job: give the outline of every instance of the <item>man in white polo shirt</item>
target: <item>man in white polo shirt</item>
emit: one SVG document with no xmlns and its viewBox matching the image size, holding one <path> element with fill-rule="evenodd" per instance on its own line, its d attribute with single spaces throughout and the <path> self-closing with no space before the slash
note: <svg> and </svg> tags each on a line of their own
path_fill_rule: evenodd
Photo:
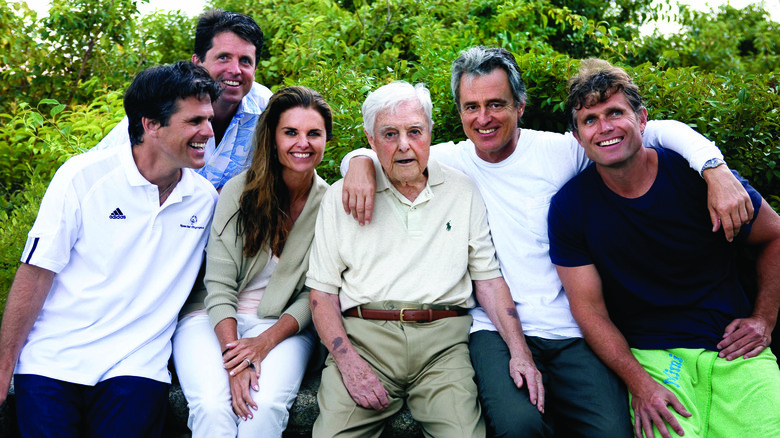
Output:
<svg viewBox="0 0 780 438">
<path fill-rule="evenodd" d="M 167 365 L 178 312 L 187 297 L 198 272 L 217 195 L 212 185 L 191 169 L 204 166 L 204 146 L 213 133 L 210 122 L 213 115 L 211 102 L 219 96 L 220 88 L 205 69 L 184 61 L 173 65 L 154 67 L 139 73 L 126 92 L 124 104 L 129 120 L 130 145 L 72 157 L 57 171 L 45 195 L 26 244 L 0 327 L 0 403 L 4 402 L 13 373 L 19 426 L 23 436 L 95 436 L 152 437 L 161 435 L 170 378 Z"/>
</svg>

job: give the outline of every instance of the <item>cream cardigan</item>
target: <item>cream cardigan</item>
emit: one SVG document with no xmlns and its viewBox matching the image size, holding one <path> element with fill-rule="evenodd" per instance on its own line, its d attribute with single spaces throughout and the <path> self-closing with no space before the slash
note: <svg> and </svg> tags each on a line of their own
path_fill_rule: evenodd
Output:
<svg viewBox="0 0 780 438">
<path fill-rule="evenodd" d="M 262 270 L 267 260 L 267 248 L 261 249 L 255 257 L 247 258 L 243 253 L 243 237 L 237 235 L 236 229 L 240 197 L 245 186 L 246 176 L 246 170 L 226 183 L 219 197 L 212 223 L 206 253 L 206 265 L 204 281 L 205 288 L 196 286 L 185 309 L 186 313 L 205 306 L 213 327 L 226 318 L 236 318 L 238 294 L 257 273 Z M 305 205 L 289 234 L 282 254 L 259 304 L 256 315 L 261 318 L 278 318 L 285 312 L 297 320 L 300 332 L 311 322 L 311 313 L 308 302 L 309 291 L 304 285 L 317 216 L 321 200 L 328 187 L 327 183 L 316 174 Z"/>
</svg>

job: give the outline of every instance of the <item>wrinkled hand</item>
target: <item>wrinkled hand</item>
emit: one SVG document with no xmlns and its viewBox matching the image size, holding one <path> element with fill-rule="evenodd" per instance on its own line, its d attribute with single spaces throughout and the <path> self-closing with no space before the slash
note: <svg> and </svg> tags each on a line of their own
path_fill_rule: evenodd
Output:
<svg viewBox="0 0 780 438">
<path fill-rule="evenodd" d="M 372 216 L 374 205 L 373 206 L 376 189 L 376 177 L 373 162 L 369 157 L 358 156 L 353 158 L 350 162 L 350 166 L 344 178 L 342 193 L 342 201 L 345 212 L 352 215 L 354 219 L 358 221 L 361 226 L 370 223 Z"/>
<path fill-rule="evenodd" d="M 236 415 L 245 420 L 253 418 L 252 410 L 257 410 L 258 408 L 251 395 L 250 390 L 259 391 L 257 376 L 255 372 L 251 369 L 244 369 L 244 371 L 239 372 L 234 375 L 229 375 L 229 380 L 233 410 Z"/>
<path fill-rule="evenodd" d="M 632 399 L 631 403 L 635 414 L 634 427 L 635 433 L 637 438 L 643 438 L 642 432 L 648 438 L 654 437 L 653 428 L 654 424 L 664 438 L 672 438 L 666 425 L 667 422 L 679 436 L 683 436 L 684 432 L 679 423 L 667 406 L 671 406 L 677 413 L 685 417 L 692 416 L 679 401 L 676 396 L 667 389 L 657 382 L 652 382 L 653 387 L 639 394 L 632 394 Z"/>
<path fill-rule="evenodd" d="M 755 213 L 749 196 L 744 188 L 724 164 L 715 168 L 705 170 L 702 174 L 708 185 L 708 206 L 713 226 L 712 232 L 716 232 L 722 224 L 727 241 L 732 241 L 743 224 L 749 223 Z"/>
<path fill-rule="evenodd" d="M 726 327 L 723 339 L 716 347 L 720 350 L 719 357 L 729 360 L 742 356 L 746 359 L 756 356 L 771 344 L 771 333 L 772 329 L 764 319 L 757 317 L 749 317 L 751 318 L 738 319 L 734 320 Z"/>
<path fill-rule="evenodd" d="M 267 355 L 271 348 L 266 339 L 262 334 L 255 337 L 243 338 L 226 344 L 227 350 L 223 356 L 224 367 L 228 370 L 230 375 L 236 375 L 248 367 L 251 363 L 254 368 L 258 378 L 260 374 L 260 366 L 262 361 Z"/>
<path fill-rule="evenodd" d="M 540 413 L 544 413 L 544 406 L 545 394 L 543 384 L 542 374 L 538 370 L 533 362 L 519 358 L 512 358 L 509 363 L 510 375 L 518 388 L 522 388 L 525 383 L 529 392 L 529 397 L 532 404 L 536 405 L 537 409 Z"/>
<path fill-rule="evenodd" d="M 340 363 L 339 368 L 345 386 L 355 403 L 367 409 L 382 410 L 389 406 L 388 393 L 383 386 L 369 364 L 364 360 L 358 356 L 357 358 Z"/>
</svg>

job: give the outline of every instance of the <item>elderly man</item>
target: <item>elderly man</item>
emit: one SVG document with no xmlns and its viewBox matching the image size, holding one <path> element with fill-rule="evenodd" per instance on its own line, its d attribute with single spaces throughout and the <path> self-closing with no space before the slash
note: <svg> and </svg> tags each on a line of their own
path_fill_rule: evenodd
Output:
<svg viewBox="0 0 780 438">
<path fill-rule="evenodd" d="M 223 90 L 221 96 L 212 103 L 214 114 L 212 121 L 214 137 L 207 142 L 205 149 L 206 164 L 197 172 L 206 177 L 218 191 L 231 178 L 246 168 L 251 160 L 253 147 L 252 138 L 259 116 L 265 108 L 272 94 L 270 90 L 254 81 L 257 64 L 263 42 L 263 33 L 255 21 L 246 15 L 212 8 L 200 16 L 196 29 L 193 62 L 206 68 L 214 80 L 218 81 Z M 124 118 L 94 149 L 100 150 L 119 144 L 129 144 L 127 133 L 127 118 Z"/>
<path fill-rule="evenodd" d="M 400 409 L 405 398 L 414 417 L 422 424 L 427 437 L 476 437 L 485 435 L 467 345 L 471 317 L 466 313 L 475 303 L 472 293 L 472 280 L 476 297 L 498 329 L 509 348 L 511 360 L 504 372 L 519 386 L 528 386 L 531 402 L 543 411 L 543 388 L 522 335 L 520 323 L 505 282 L 501 278 L 490 237 L 484 205 L 478 191 L 464 174 L 428 159 L 432 125 L 430 93 L 421 84 L 414 87 L 404 82 L 394 82 L 371 93 L 363 104 L 364 127 L 368 140 L 383 166 L 377 182 L 377 220 L 364 228 L 341 213 L 341 182 L 336 183 L 324 196 L 317 223 L 307 282 L 315 326 L 329 352 L 318 396 L 321 413 L 314 426 L 314 437 L 355 437 L 380 436 L 384 420 Z"/>
<path fill-rule="evenodd" d="M 14 373 L 18 421 L 23 436 L 104 436 L 149 437 L 161 435 L 170 377 L 167 367 L 177 316 L 198 272 L 217 193 L 209 182 L 192 170 L 204 165 L 204 146 L 213 135 L 210 122 L 213 115 L 212 104 L 221 90 L 204 69 L 182 61 L 174 65 L 154 67 L 139 73 L 127 90 L 124 101 L 132 145 L 72 157 L 57 171 L 47 190 L 22 255 L 21 263 L 9 295 L 0 330 L 0 402 L 4 401 Z"/>
<path fill-rule="evenodd" d="M 630 393 L 635 435 L 671 437 L 667 425 L 685 437 L 777 437 L 780 432 L 780 373 L 774 356 L 767 347 L 780 305 L 780 218 L 745 180 L 740 180 L 750 195 L 756 215 L 752 222 L 743 226 L 733 243 L 713 233 L 707 225 L 707 187 L 678 154 L 667 150 L 642 147 L 642 134 L 648 117 L 637 88 L 626 72 L 601 60 L 583 61 L 579 75 L 572 78 L 567 106 L 572 131 L 593 164 L 567 184 L 553 198 L 549 216 L 550 254 L 568 295 L 574 316 L 595 353 L 624 380 Z M 761 247 L 757 262 L 758 295 L 752 307 L 739 283 L 732 255 L 738 242 Z"/>
<path fill-rule="evenodd" d="M 469 347 L 477 378 L 480 398 L 491 434 L 501 437 L 581 436 L 598 437 L 626 437 L 631 435 L 625 390 L 614 375 L 598 359 L 583 340 L 548 252 L 547 215 L 550 199 L 564 183 L 587 166 L 587 158 L 573 136 L 517 128 L 525 108 L 526 94 L 520 70 L 512 54 L 503 49 L 474 47 L 463 52 L 452 65 L 452 92 L 468 141 L 433 146 L 431 153 L 434 158 L 467 174 L 477 186 L 486 204 L 491 231 L 502 272 L 509 286 L 537 367 L 544 376 L 547 415 L 543 416 L 528 400 L 528 395 L 505 375 L 510 357 L 506 346 L 484 311 L 479 306 L 472 311 L 474 319 Z M 673 148 L 689 159 L 692 167 L 702 172 L 713 191 L 713 223 L 721 222 L 728 238 L 753 211 L 745 192 L 724 165 L 712 167 L 722 162 L 722 156 L 715 146 L 685 125 L 675 121 L 655 121 L 647 124 L 645 143 Z M 349 193 L 345 197 L 345 209 L 355 211 L 363 208 L 363 201 Z M 355 158 L 353 163 L 360 167 L 366 159 Z M 349 173 L 344 184 L 345 190 L 351 181 Z M 723 205 L 735 205 L 731 210 Z"/>
</svg>

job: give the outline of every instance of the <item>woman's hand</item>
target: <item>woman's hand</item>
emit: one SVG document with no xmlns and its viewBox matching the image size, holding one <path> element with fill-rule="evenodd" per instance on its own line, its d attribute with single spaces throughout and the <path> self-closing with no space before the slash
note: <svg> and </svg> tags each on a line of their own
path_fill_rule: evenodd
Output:
<svg viewBox="0 0 780 438">
<path fill-rule="evenodd" d="M 231 394 L 233 411 L 238 416 L 245 421 L 249 419 L 253 418 L 252 410 L 257 410 L 258 408 L 252 397 L 250 390 L 259 391 L 257 376 L 253 369 L 244 367 L 244 370 L 233 375 L 229 375 L 229 382 Z"/>
<path fill-rule="evenodd" d="M 226 344 L 226 350 L 223 356 L 224 367 L 228 370 L 230 376 L 236 376 L 241 372 L 248 368 L 253 369 L 255 375 L 255 379 L 259 377 L 261 363 L 273 347 L 272 343 L 265 332 L 255 337 L 244 338 Z"/>
</svg>

